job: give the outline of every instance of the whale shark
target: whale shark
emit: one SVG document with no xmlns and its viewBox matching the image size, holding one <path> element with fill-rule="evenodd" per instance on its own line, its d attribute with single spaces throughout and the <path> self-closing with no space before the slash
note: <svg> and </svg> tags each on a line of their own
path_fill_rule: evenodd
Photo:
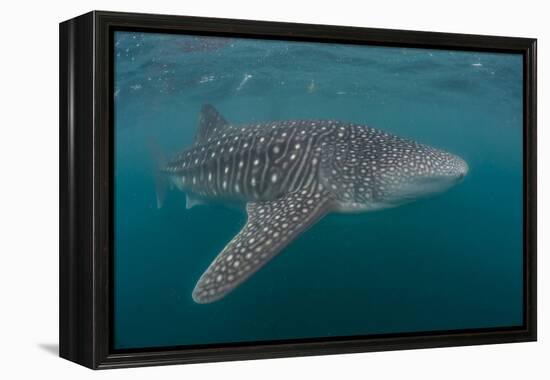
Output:
<svg viewBox="0 0 550 380">
<path fill-rule="evenodd" d="M 191 294 L 196 303 L 209 303 L 221 299 L 245 281 L 309 228 L 329 213 L 359 213 L 393 207 L 445 191 L 460 182 L 468 172 L 468 164 L 459 156 L 364 125 L 333 120 L 290 120 L 243 124 L 231 124 L 211 105 L 202 105 L 199 117 L 199 125 L 194 144 L 160 166 L 157 178 L 157 205 L 161 208 L 165 186 L 169 184 L 186 193 L 188 208 L 207 202 L 232 203 L 246 208 L 247 221 L 240 231 L 217 256 L 199 279 Z"/>
</svg>

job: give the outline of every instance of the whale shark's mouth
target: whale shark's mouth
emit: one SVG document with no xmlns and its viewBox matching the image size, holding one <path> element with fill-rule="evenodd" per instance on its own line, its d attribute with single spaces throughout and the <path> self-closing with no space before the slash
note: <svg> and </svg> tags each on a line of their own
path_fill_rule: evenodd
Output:
<svg viewBox="0 0 550 380">
<path fill-rule="evenodd" d="M 373 211 L 396 207 L 419 200 L 429 198 L 445 192 L 463 180 L 467 173 L 461 173 L 455 176 L 432 176 L 420 177 L 412 179 L 408 182 L 401 185 L 382 195 L 373 201 L 365 204 L 357 203 L 353 203 L 340 205 L 340 211 L 349 212 L 354 212 Z"/>
<path fill-rule="evenodd" d="M 429 197 L 445 192 L 463 180 L 466 174 L 465 171 L 464 173 L 460 173 L 454 176 L 426 176 L 415 178 L 406 183 L 402 184 L 399 188 L 395 189 L 390 195 L 390 199 L 398 203 L 406 202 Z"/>
</svg>

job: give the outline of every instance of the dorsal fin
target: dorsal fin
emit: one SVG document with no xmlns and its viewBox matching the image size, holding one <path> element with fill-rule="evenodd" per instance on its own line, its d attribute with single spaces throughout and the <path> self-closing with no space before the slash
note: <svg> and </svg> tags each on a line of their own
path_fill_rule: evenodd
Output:
<svg viewBox="0 0 550 380">
<path fill-rule="evenodd" d="M 206 142 L 210 138 L 217 133 L 226 128 L 229 124 L 225 119 L 212 105 L 208 104 L 204 104 L 201 109 L 199 117 L 199 126 L 195 140 L 195 144 L 202 144 Z"/>
</svg>

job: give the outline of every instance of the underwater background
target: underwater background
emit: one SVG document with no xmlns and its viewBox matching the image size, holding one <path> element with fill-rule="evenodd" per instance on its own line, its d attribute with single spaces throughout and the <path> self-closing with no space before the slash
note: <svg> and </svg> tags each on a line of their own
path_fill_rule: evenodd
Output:
<svg viewBox="0 0 550 380">
<path fill-rule="evenodd" d="M 189 345 L 518 326 L 523 323 L 522 172 L 522 55 L 491 53 L 194 36 L 115 31 L 114 208 L 114 348 L 121 349 Z M 198 278 L 247 220 L 244 211 L 211 204 L 186 209 L 184 192 L 170 191 L 161 210 L 156 205 L 152 144 L 158 145 L 169 156 L 192 145 L 200 108 L 203 103 L 211 103 L 233 124 L 292 119 L 335 119 L 363 124 L 454 153 L 465 159 L 471 169 L 463 182 L 443 194 L 391 209 L 352 215 L 330 214 L 299 237 L 257 273 L 220 301 L 209 304 L 195 304 L 190 296 Z"/>
</svg>

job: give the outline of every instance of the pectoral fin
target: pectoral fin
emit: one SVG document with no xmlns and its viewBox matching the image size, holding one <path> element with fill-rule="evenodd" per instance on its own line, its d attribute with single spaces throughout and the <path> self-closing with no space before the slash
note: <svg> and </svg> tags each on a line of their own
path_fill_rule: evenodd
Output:
<svg viewBox="0 0 550 380">
<path fill-rule="evenodd" d="M 201 205 L 206 203 L 201 199 L 193 195 L 189 194 L 187 194 L 186 199 L 186 209 L 190 209 L 196 206 Z"/>
<path fill-rule="evenodd" d="M 276 200 L 252 203 L 247 204 L 248 220 L 242 230 L 232 239 L 200 278 L 192 294 L 194 301 L 198 303 L 210 303 L 223 297 L 251 276 L 299 235 L 330 211 L 331 203 L 333 199 L 331 194 L 319 187 L 315 186 L 310 189 L 304 189 L 296 191 Z"/>
</svg>

